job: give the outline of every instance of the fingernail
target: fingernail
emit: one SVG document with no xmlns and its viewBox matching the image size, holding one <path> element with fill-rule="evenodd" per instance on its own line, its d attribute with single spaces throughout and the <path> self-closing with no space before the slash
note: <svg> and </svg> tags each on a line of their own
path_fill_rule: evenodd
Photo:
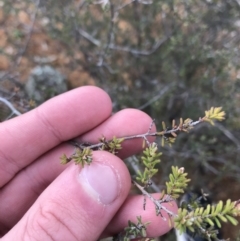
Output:
<svg viewBox="0 0 240 241">
<path fill-rule="evenodd" d="M 111 204 L 118 196 L 120 192 L 120 187 L 121 187 L 118 173 L 117 172 L 113 167 L 98 162 L 94 162 L 88 166 L 85 166 L 80 172 L 79 176 L 79 180 L 84 188 L 88 193 L 88 194 L 92 196 L 100 202 L 105 205 Z"/>
</svg>

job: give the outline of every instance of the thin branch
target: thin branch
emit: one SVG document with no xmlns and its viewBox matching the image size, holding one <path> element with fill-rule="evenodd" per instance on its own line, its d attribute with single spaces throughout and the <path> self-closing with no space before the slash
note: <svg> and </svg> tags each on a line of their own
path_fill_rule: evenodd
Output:
<svg viewBox="0 0 240 241">
<path fill-rule="evenodd" d="M 137 175 L 138 171 L 143 171 L 140 168 L 139 162 L 138 158 L 134 155 L 135 156 L 128 157 L 126 160 L 131 167 L 132 167 L 133 170 Z M 152 180 L 151 181 L 151 185 L 149 187 L 153 189 L 156 192 L 161 192 L 161 190 L 156 183 Z"/>
<path fill-rule="evenodd" d="M 131 4 L 137 0 L 131 0 L 131 1 L 124 4 L 118 7 L 115 11 L 116 12 L 118 12 L 127 6 Z"/>
<path fill-rule="evenodd" d="M 180 157 L 186 160 L 190 158 L 195 160 L 199 162 L 200 164 L 205 166 L 208 170 L 217 175 L 221 174 L 222 171 L 217 170 L 217 169 L 209 164 L 207 163 L 210 162 L 214 162 L 222 164 L 226 167 L 230 164 L 223 156 L 224 155 L 218 156 L 204 156 L 204 162 L 201 155 L 192 153 L 190 151 L 186 152 L 187 151 L 182 152 L 178 152 L 172 148 L 168 148 L 166 152 L 164 152 L 164 155 L 171 157 Z M 231 166 L 231 170 L 229 174 L 232 178 L 234 174 L 234 172 L 237 177 L 240 171 L 239 165 L 231 164 Z M 235 152 L 236 154 L 237 156 L 237 152 Z"/>
<path fill-rule="evenodd" d="M 4 98 L 0 97 L 0 101 L 2 102 L 11 109 L 12 113 L 13 113 L 18 116 L 22 114 L 9 102 L 9 101 Z"/>
<path fill-rule="evenodd" d="M 103 65 L 105 57 L 106 57 L 107 53 L 112 42 L 114 38 L 114 23 L 116 14 L 115 13 L 114 8 L 114 4 L 109 0 L 110 8 L 110 16 L 111 18 L 110 23 L 110 27 L 108 35 L 107 43 L 104 48 L 104 50 L 101 56 L 100 57 L 99 61 L 97 65 L 99 67 L 101 67 Z"/>
<path fill-rule="evenodd" d="M 14 115 L 13 111 L 5 120 L 7 120 L 13 117 Z"/>
<path fill-rule="evenodd" d="M 34 13 L 33 16 L 31 24 L 27 38 L 27 39 L 23 48 L 20 52 L 19 54 L 20 54 L 19 58 L 17 60 L 16 65 L 15 67 L 19 65 L 20 64 L 24 54 L 26 51 L 28 46 L 31 39 L 32 34 L 33 30 L 36 20 L 37 14 L 40 4 L 40 1 L 42 0 L 38 0 L 36 4 L 36 8 Z"/>
<path fill-rule="evenodd" d="M 232 142 L 236 144 L 237 148 L 240 149 L 240 143 L 238 139 L 228 130 L 222 125 L 218 123 L 215 123 L 215 125 L 218 129 L 224 133 L 224 135 L 228 137 Z"/>
<path fill-rule="evenodd" d="M 101 42 L 93 37 L 91 36 L 93 35 L 91 35 L 82 29 L 78 28 L 76 28 L 78 33 L 83 37 L 93 44 L 99 47 L 101 46 Z"/>
<path fill-rule="evenodd" d="M 159 215 L 160 214 L 165 221 L 166 219 L 162 216 L 161 211 L 162 210 L 163 210 L 169 215 L 172 217 L 176 217 L 176 214 L 175 214 L 171 211 L 166 208 L 166 207 L 162 205 L 162 203 L 166 203 L 174 200 L 168 195 L 164 199 L 160 200 L 156 199 L 149 193 L 143 188 L 145 187 L 143 187 L 136 182 L 134 180 L 133 182 L 136 186 L 142 193 L 143 195 L 147 197 L 153 202 L 155 206 L 157 211 L 157 215 Z"/>
<path fill-rule="evenodd" d="M 22 60 L 23 56 L 26 51 L 28 46 L 31 39 L 32 34 L 33 30 L 36 21 L 37 13 L 40 5 L 40 1 L 42 0 L 38 0 L 36 4 L 36 8 L 34 13 L 33 16 L 33 17 L 29 31 L 26 42 L 25 41 L 24 47 L 20 50 L 16 56 L 17 56 L 16 63 L 15 61 L 11 67 L 10 67 L 8 71 L 5 72 L 3 76 L 0 77 L 0 80 L 2 80 L 9 77 L 11 75 L 11 71 L 16 69 L 20 64 Z"/>
<path fill-rule="evenodd" d="M 81 1 L 77 4 L 77 10 L 80 11 L 86 2 L 85 0 Z"/>
<path fill-rule="evenodd" d="M 172 33 L 168 35 L 157 41 L 154 45 L 150 50 L 140 50 L 128 47 L 124 47 L 115 45 L 113 44 L 109 44 L 109 49 L 125 52 L 130 53 L 134 55 L 140 55 L 147 56 L 152 54 L 168 40 L 172 35 Z M 77 30 L 80 35 L 96 46 L 99 47 L 102 45 L 101 41 L 95 38 L 85 31 L 79 28 Z M 106 45 L 103 46 L 106 47 Z"/>
<path fill-rule="evenodd" d="M 111 45 L 110 46 L 109 48 L 115 50 L 126 52 L 130 53 L 134 55 L 139 55 L 148 56 L 152 54 L 160 47 L 170 38 L 171 34 L 169 35 L 164 37 L 155 43 L 153 47 L 149 50 L 141 50 L 133 49 L 128 47 L 124 47 Z"/>
<path fill-rule="evenodd" d="M 176 84 L 172 83 L 170 84 L 169 85 L 164 87 L 160 92 L 159 94 L 155 96 L 147 102 L 141 106 L 137 108 L 140 110 L 146 109 L 145 108 L 158 100 L 167 92 Z"/>
<path fill-rule="evenodd" d="M 167 129 L 160 132 L 152 132 L 151 134 L 151 128 L 149 128 L 148 132 L 141 134 L 134 135 L 122 137 L 117 137 L 119 138 L 123 138 L 124 141 L 129 140 L 141 138 L 141 139 L 145 140 L 148 145 L 150 144 L 147 138 L 147 137 L 154 136 L 161 136 L 167 138 L 166 135 L 174 133 L 181 131 L 187 131 L 187 130 L 192 128 L 200 123 L 204 121 L 204 119 L 199 118 L 199 120 L 198 121 L 194 121 L 190 120 L 188 123 L 184 124 L 179 124 L 179 125 L 174 127 L 171 129 Z M 103 142 L 100 142 L 96 144 L 83 143 L 81 144 L 74 140 L 71 140 L 67 142 L 70 143 L 70 144 L 81 149 L 82 151 L 84 148 L 88 148 L 94 150 L 100 150 L 104 145 L 108 144 L 114 140 L 112 138 L 111 140 L 107 140 Z"/>
</svg>

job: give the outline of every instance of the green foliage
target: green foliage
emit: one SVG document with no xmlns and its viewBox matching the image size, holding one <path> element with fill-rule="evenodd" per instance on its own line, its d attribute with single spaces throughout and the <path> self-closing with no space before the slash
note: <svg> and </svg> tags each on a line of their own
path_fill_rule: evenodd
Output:
<svg viewBox="0 0 240 241">
<path fill-rule="evenodd" d="M 193 210 L 189 211 L 188 209 L 184 208 L 179 208 L 178 215 L 174 218 L 175 226 L 182 233 L 188 229 L 192 232 L 196 232 L 196 230 L 200 231 L 202 235 L 207 236 L 209 239 L 215 237 L 213 236 L 217 233 L 213 231 L 213 228 L 216 224 L 220 229 L 221 225 L 221 222 L 229 222 L 233 224 L 233 225 L 237 225 L 238 222 L 235 217 L 240 215 L 240 211 L 236 205 L 236 202 L 232 202 L 231 200 L 227 200 L 224 206 L 223 201 L 219 201 L 217 205 L 208 205 L 205 209 L 202 207 L 197 207 Z"/>
<path fill-rule="evenodd" d="M 24 33 L 21 31 L 17 29 L 12 33 L 14 39 L 15 37 L 16 39 L 17 40 L 18 40 L 24 37 Z"/>
<path fill-rule="evenodd" d="M 192 128 L 193 130 L 193 124 L 192 126 L 193 120 L 189 118 L 188 118 L 185 120 L 184 121 L 182 125 L 182 117 L 180 120 L 180 125 L 182 130 L 186 132 L 189 132 Z"/>
<path fill-rule="evenodd" d="M 74 161 L 76 165 L 79 165 L 83 167 L 86 165 L 90 165 L 93 159 L 92 156 L 92 151 L 91 149 L 86 147 L 87 148 L 82 149 L 78 148 L 76 148 L 75 153 L 69 157 L 68 157 L 64 154 L 62 155 L 60 159 L 61 159 L 61 164 L 66 164 L 72 160 Z"/>
<path fill-rule="evenodd" d="M 60 158 L 61 161 L 59 162 L 64 165 L 65 164 L 66 164 L 72 160 L 65 155 L 67 154 L 63 154 Z"/>
<path fill-rule="evenodd" d="M 213 108 L 205 112 L 205 116 L 196 121 L 189 118 L 183 120 L 181 117 L 178 125 L 173 119 L 172 124 L 172 128 L 167 128 L 165 123 L 162 122 L 163 131 L 150 132 L 152 123 L 147 133 L 124 137 L 120 138 L 114 137 L 110 140 L 108 140 L 104 137 L 101 138 L 99 143 L 87 146 L 75 144 L 78 147 L 73 155 L 68 158 L 65 154 L 61 158 L 61 163 L 66 163 L 73 159 L 76 164 L 83 166 L 86 164 L 90 164 L 92 160 L 92 149 L 106 150 L 114 154 L 121 149 L 121 145 L 124 140 L 129 140 L 137 138 L 143 138 L 144 143 L 148 145 L 141 156 L 142 164 L 144 167 L 144 171 L 138 171 L 136 179 L 144 185 L 142 186 L 134 181 L 133 181 L 137 188 L 141 191 L 145 198 L 143 204 L 144 210 L 146 205 L 146 196 L 154 203 L 157 215 L 163 216 L 161 212 L 164 211 L 168 213 L 169 217 L 174 217 L 175 227 L 180 230 L 181 233 L 190 230 L 191 232 L 200 234 L 209 240 L 217 237 L 217 232 L 214 227 L 221 227 L 221 222 L 229 222 L 235 225 L 238 223 L 235 217 L 240 215 L 240 209 L 238 206 L 239 202 L 232 202 L 228 199 L 225 206 L 221 200 L 217 205 L 209 205 L 205 208 L 199 204 L 201 202 L 190 202 L 184 207 L 179 208 L 177 216 L 161 204 L 178 199 L 184 192 L 188 185 L 191 179 L 188 179 L 183 167 L 172 166 L 172 171 L 169 175 L 169 180 L 166 184 L 166 191 L 163 191 L 160 198 L 156 199 L 145 190 L 152 184 L 152 178 L 159 171 L 155 166 L 161 162 L 160 157 L 162 154 L 158 149 L 156 142 L 150 143 L 146 140 L 148 136 L 156 136 L 168 141 L 169 143 L 174 142 L 169 140 L 173 139 L 175 141 L 179 132 L 188 132 L 197 125 L 205 121 L 214 124 L 214 121 L 220 121 L 224 119 L 225 113 L 221 107 Z M 124 232 L 116 236 L 114 240 L 119 240 L 128 241 L 133 238 L 146 237 L 146 227 L 148 223 L 142 224 L 141 217 L 137 217 L 138 223 L 135 224 L 129 220 L 128 227 L 124 228 Z"/>
<path fill-rule="evenodd" d="M 117 236 L 113 238 L 113 241 L 129 241 L 133 239 L 137 239 L 146 237 L 146 228 L 150 223 L 151 222 L 142 223 L 141 216 L 137 216 L 137 222 L 136 224 L 133 222 L 129 220 L 128 222 L 128 226 L 125 228 L 123 233 L 121 233 Z"/>
<path fill-rule="evenodd" d="M 89 148 L 85 148 L 82 150 L 81 150 L 77 148 L 76 151 L 76 152 L 72 157 L 72 158 L 77 166 L 78 164 L 82 166 L 83 167 L 86 165 L 84 164 L 90 165 L 90 164 L 92 161 L 92 150 Z"/>
<path fill-rule="evenodd" d="M 174 144 L 170 153 L 167 148 L 163 148 L 161 162 L 158 166 L 162 170 L 161 174 L 164 179 L 168 176 L 167 170 L 176 162 L 179 167 L 187 165 L 188 171 L 195 170 L 200 166 L 205 175 L 202 179 L 202 186 L 209 188 L 209 180 L 213 180 L 210 188 L 221 187 L 223 178 L 231 176 L 237 180 L 235 184 L 239 185 L 239 145 L 240 113 L 239 102 L 240 80 L 239 73 L 240 65 L 238 49 L 239 45 L 239 2 L 235 1 L 217 0 L 219 1 L 175 0 L 152 1 L 148 4 L 144 1 L 130 1 L 125 6 L 125 1 L 79 1 L 57 1 L 51 0 L 41 2 L 38 13 L 39 17 L 49 22 L 45 27 L 44 32 L 48 32 L 64 45 L 62 53 L 64 57 L 68 52 L 69 64 L 56 67 L 70 70 L 81 66 L 90 76 L 94 76 L 97 85 L 107 90 L 114 99 L 114 111 L 128 107 L 140 108 L 152 116 L 156 117 L 161 116 L 161 120 L 155 120 L 158 127 L 163 119 L 168 121 L 184 116 L 198 117 L 195 109 L 203 109 L 207 106 L 214 105 L 221 105 L 230 113 L 227 121 L 228 129 L 224 127 L 209 129 L 205 127 L 195 130 L 188 135 L 181 135 L 177 138 L 178 133 L 173 125 L 171 133 L 167 129 L 166 123 L 161 136 L 162 146 Z M 216 108 L 211 108 L 201 120 L 213 124 L 215 120 L 223 120 L 223 114 L 216 112 Z M 12 12 L 17 16 L 14 0 L 6 1 L 2 4 L 6 12 Z M 190 120 L 180 120 L 179 131 L 188 131 L 193 127 Z M 112 143 L 108 149 L 108 143 L 102 143 L 101 148 L 116 154 L 120 147 L 116 143 Z M 13 49 L 16 54 L 17 60 L 22 51 L 15 51 L 22 46 L 18 44 L 14 46 L 7 46 L 3 48 L 4 54 Z M 61 156 L 61 163 L 66 164 L 73 159 L 65 155 Z M 17 79 L 23 72 L 13 74 L 9 72 L 16 82 L 23 83 Z M 198 185 L 199 176 L 196 172 L 191 185 Z M 2 25 L 3 31 L 9 29 L 10 33 L 14 35 L 13 30 L 3 25 L 8 22 L 7 18 Z M 16 34 L 17 40 L 26 39 L 21 37 L 22 28 L 18 26 L 20 32 Z M 230 195 L 231 189 L 225 191 L 225 198 Z M 28 8 L 25 12 L 32 13 L 33 8 Z M 24 5 L 34 2 L 23 0 Z M 29 50 L 30 61 L 33 53 Z M 108 6 L 103 10 L 105 2 Z M 51 44 L 47 44 L 51 52 Z"/>
<path fill-rule="evenodd" d="M 151 183 L 151 179 L 158 171 L 157 167 L 156 169 L 155 167 L 160 161 L 159 157 L 162 155 L 159 151 L 158 153 L 158 148 L 156 143 L 151 143 L 143 152 L 143 154 L 141 158 L 144 166 L 145 168 L 143 172 L 139 171 L 137 177 L 135 178 L 146 186 L 150 184 L 148 183 Z"/>
<path fill-rule="evenodd" d="M 164 121 L 162 123 L 163 131 L 159 132 L 158 131 L 158 136 L 162 136 L 162 138 L 161 145 L 164 146 L 166 141 L 170 147 L 175 141 L 177 137 L 177 133 L 182 131 L 187 132 L 188 132 L 192 129 L 193 129 L 196 122 L 194 123 L 192 119 L 188 118 L 183 122 L 183 120 L 181 117 L 179 123 L 177 126 L 175 120 L 172 121 L 172 129 L 170 128 L 166 128 L 166 125 Z"/>
<path fill-rule="evenodd" d="M 170 147 L 171 147 L 174 142 L 175 142 L 176 138 L 174 137 L 167 137 L 167 139 L 164 135 L 161 140 L 161 142 L 162 148 L 165 144 L 166 141 L 167 143 Z"/>
<path fill-rule="evenodd" d="M 180 196 L 180 194 L 184 193 L 184 189 L 186 188 L 188 183 L 191 180 L 186 178 L 187 174 L 188 173 L 184 173 L 184 168 L 182 167 L 180 168 L 172 166 L 172 173 L 169 174 L 169 177 L 170 181 L 165 183 L 167 188 L 166 193 L 176 199 Z"/>
<path fill-rule="evenodd" d="M 222 107 L 211 107 L 211 109 L 207 111 L 205 111 L 205 117 L 203 118 L 206 122 L 207 121 L 213 125 L 214 125 L 214 121 L 217 120 L 217 121 L 221 121 L 225 119 L 225 113 L 226 112 L 222 111 Z"/>
<path fill-rule="evenodd" d="M 117 154 L 120 149 L 122 148 L 121 144 L 124 140 L 124 138 L 119 138 L 113 137 L 113 139 L 109 141 L 106 141 L 105 137 L 102 137 L 100 140 L 100 141 L 103 145 L 102 144 L 101 150 L 106 150 L 113 154 Z"/>
</svg>

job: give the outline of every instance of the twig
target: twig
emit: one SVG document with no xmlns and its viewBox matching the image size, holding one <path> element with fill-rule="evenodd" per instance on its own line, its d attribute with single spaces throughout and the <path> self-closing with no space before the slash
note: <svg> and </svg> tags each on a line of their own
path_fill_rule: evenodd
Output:
<svg viewBox="0 0 240 241">
<path fill-rule="evenodd" d="M 150 199 L 154 204 L 156 208 L 157 214 L 158 215 L 160 214 L 163 219 L 166 220 L 162 215 L 161 212 L 161 210 L 163 210 L 169 215 L 172 217 L 176 217 L 176 214 L 175 214 L 169 210 L 164 206 L 163 207 L 162 203 L 166 203 L 174 200 L 168 195 L 163 199 L 162 200 L 158 200 L 156 199 L 143 188 L 145 187 L 143 187 L 136 182 L 134 180 L 133 182 L 136 186 L 142 193 L 142 194 Z"/>
<path fill-rule="evenodd" d="M 81 1 L 77 4 L 77 8 L 79 12 L 80 11 L 86 2 L 85 0 Z"/>
<path fill-rule="evenodd" d="M 170 84 L 169 85 L 164 87 L 160 92 L 159 94 L 155 96 L 147 102 L 141 106 L 137 108 L 140 110 L 146 109 L 145 108 L 153 103 L 159 99 L 168 91 L 176 84 L 172 83 Z"/>
<path fill-rule="evenodd" d="M 24 54 L 26 51 L 28 46 L 31 39 L 32 34 L 34 26 L 36 21 L 37 13 L 39 8 L 40 2 L 42 0 L 38 0 L 36 4 L 36 8 L 34 13 L 33 16 L 31 24 L 27 38 L 27 39 L 23 48 L 20 52 L 19 54 L 20 54 L 19 58 L 17 60 L 15 67 L 19 65 L 20 64 Z"/>
<path fill-rule="evenodd" d="M 11 75 L 12 70 L 15 70 L 20 64 L 22 60 L 23 56 L 26 51 L 28 46 L 31 39 L 32 34 L 33 30 L 36 21 L 37 13 L 40 5 L 40 1 L 42 0 L 38 0 L 36 4 L 36 9 L 34 13 L 33 17 L 29 31 L 26 42 L 25 41 L 24 47 L 20 50 L 19 51 L 16 56 L 17 56 L 16 62 L 14 62 L 10 68 L 5 72 L 3 76 L 0 77 L 0 80 L 2 80 L 6 78 Z"/>
<path fill-rule="evenodd" d="M 240 143 L 238 139 L 228 130 L 222 125 L 218 123 L 216 123 L 215 126 L 224 133 L 224 135 L 228 137 L 231 141 L 232 139 L 232 142 L 236 144 L 237 148 L 240 149 Z"/>
<path fill-rule="evenodd" d="M 4 98 L 0 97 L 0 101 L 2 102 L 11 109 L 12 113 L 18 116 L 22 114 L 17 110 L 15 108 L 9 101 Z"/>
<path fill-rule="evenodd" d="M 77 29 L 78 33 L 83 37 L 93 44 L 99 47 L 100 45 L 101 47 L 101 42 L 93 37 L 88 33 L 82 29 L 78 28 Z"/>
<path fill-rule="evenodd" d="M 140 168 L 139 162 L 138 158 L 134 155 L 135 156 L 128 157 L 125 161 L 129 162 L 128 163 L 128 165 L 130 165 L 135 173 L 136 173 L 137 175 L 138 171 L 143 171 Z M 152 180 L 151 181 L 151 185 L 149 187 L 153 189 L 156 192 L 161 192 L 161 190 L 156 183 Z"/>
<path fill-rule="evenodd" d="M 104 50 L 101 56 L 100 57 L 99 61 L 97 65 L 99 67 L 101 67 L 103 65 L 104 59 L 106 56 L 112 41 L 114 37 L 114 24 L 115 14 L 114 7 L 113 3 L 109 0 L 110 10 L 111 19 L 110 22 L 110 29 L 108 35 L 107 43 L 104 48 Z"/>
<path fill-rule="evenodd" d="M 154 45 L 150 50 L 140 50 L 132 48 L 119 46 L 113 44 L 109 44 L 109 49 L 126 52 L 130 53 L 134 55 L 140 55 L 147 56 L 152 54 L 171 37 L 172 33 L 170 33 L 170 34 L 157 41 Z M 102 45 L 100 41 L 92 36 L 90 34 L 83 30 L 79 28 L 77 30 L 80 35 L 89 41 L 96 46 L 100 47 Z M 106 45 L 103 46 L 106 47 Z"/>
<path fill-rule="evenodd" d="M 110 46 L 110 49 L 112 49 L 116 50 L 130 53 L 134 55 L 139 55 L 148 56 L 152 54 L 161 46 L 170 38 L 171 34 L 168 34 L 170 35 L 164 37 L 155 43 L 153 47 L 149 50 L 142 50 L 132 49 L 128 47 L 114 46 L 115 45 Z"/>
<path fill-rule="evenodd" d="M 115 11 L 116 12 L 118 12 L 122 9 L 136 1 L 137 0 L 131 0 L 131 1 L 124 4 L 118 7 Z"/>
<path fill-rule="evenodd" d="M 148 132 L 147 132 L 143 134 L 131 135 L 132 136 L 119 137 L 117 138 L 122 138 L 125 140 L 123 141 L 130 140 L 139 138 L 144 139 L 149 145 L 149 141 L 147 139 L 147 137 L 154 136 L 163 136 L 181 131 L 185 129 L 185 128 L 189 128 L 193 127 L 198 124 L 202 122 L 203 121 L 201 118 L 197 121 L 192 121 L 189 123 L 173 127 L 172 129 L 164 130 L 160 132 L 150 132 L 151 129 L 149 128 Z M 96 144 L 92 144 L 86 143 L 81 144 L 74 140 L 70 140 L 69 143 L 81 149 L 88 148 L 94 150 L 101 149 L 104 145 L 109 144 L 112 140 L 113 139 L 103 142 L 105 143 L 100 142 Z"/>
</svg>

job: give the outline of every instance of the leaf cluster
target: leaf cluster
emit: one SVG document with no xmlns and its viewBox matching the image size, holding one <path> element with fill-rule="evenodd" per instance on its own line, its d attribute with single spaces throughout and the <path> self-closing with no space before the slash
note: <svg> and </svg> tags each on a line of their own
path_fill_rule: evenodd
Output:
<svg viewBox="0 0 240 241">
<path fill-rule="evenodd" d="M 192 119 L 188 118 L 183 121 L 181 117 L 178 125 L 174 119 L 172 122 L 172 128 L 165 127 L 167 126 L 163 120 L 162 125 L 163 131 L 159 132 L 157 132 L 157 136 L 162 136 L 161 145 L 164 146 L 166 141 L 170 147 L 175 141 L 179 132 L 189 132 L 192 128 L 193 130 L 194 126 L 204 121 L 208 122 L 213 125 L 214 125 L 214 121 L 221 121 L 226 118 L 225 117 L 225 113 L 226 112 L 222 111 L 222 107 L 211 107 L 209 111 L 205 111 L 205 116 L 197 121 L 193 121 Z"/>
<path fill-rule="evenodd" d="M 211 107 L 210 110 L 206 111 L 205 112 L 205 117 L 203 117 L 203 120 L 208 122 L 212 124 L 213 125 L 214 125 L 214 121 L 217 120 L 217 121 L 221 121 L 225 119 L 225 113 L 226 112 L 222 111 L 222 107 Z"/>
<path fill-rule="evenodd" d="M 61 164 L 66 164 L 72 160 L 74 161 L 76 165 L 79 165 L 83 167 L 87 164 L 89 166 L 93 159 L 92 156 L 92 150 L 89 148 L 79 149 L 81 148 L 76 148 L 75 153 L 69 157 L 68 157 L 64 154 L 62 155 L 60 159 L 61 159 Z"/>
<path fill-rule="evenodd" d="M 158 151 L 157 143 L 151 143 L 143 152 L 143 154 L 141 158 L 144 166 L 145 167 L 143 172 L 139 171 L 137 176 L 136 179 L 142 183 L 146 186 L 148 186 L 150 183 L 151 185 L 151 179 L 158 171 L 158 169 L 154 167 L 161 161 L 159 157 L 163 154 Z"/>
<path fill-rule="evenodd" d="M 204 236 L 210 239 L 216 237 L 216 232 L 213 230 L 216 225 L 219 229 L 221 226 L 221 222 L 229 222 L 233 224 L 233 225 L 237 225 L 238 222 L 235 217 L 240 215 L 240 210 L 236 207 L 236 202 L 232 202 L 231 200 L 227 200 L 225 204 L 223 204 L 223 201 L 219 201 L 216 205 L 212 205 L 208 204 L 206 208 L 198 206 L 194 210 L 190 210 L 190 211 L 186 208 L 179 208 L 178 213 L 174 220 L 176 228 L 180 230 L 181 233 L 186 232 L 187 229 L 194 233 L 198 230 Z"/>
<path fill-rule="evenodd" d="M 115 155 L 116 154 L 117 154 L 120 149 L 122 149 L 121 143 L 124 141 L 124 138 L 117 138 L 114 136 L 112 140 L 108 141 L 107 142 L 105 137 L 102 137 L 100 140 L 101 144 L 102 142 L 101 150 L 105 150 L 110 152 L 111 153 Z"/>
<path fill-rule="evenodd" d="M 166 193 L 171 196 L 173 197 L 171 198 L 177 199 L 180 195 L 180 194 L 184 193 L 184 189 L 186 188 L 188 183 L 191 180 L 187 178 L 187 173 L 184 172 L 184 168 L 182 167 L 180 168 L 172 166 L 172 173 L 169 174 L 169 182 L 166 182 L 166 186 L 167 188 Z"/>
<path fill-rule="evenodd" d="M 188 132 L 192 129 L 194 128 L 194 124 L 196 124 L 196 122 L 194 123 L 192 119 L 188 118 L 183 121 L 183 118 L 180 118 L 179 124 L 177 125 L 175 120 L 172 121 L 172 128 L 166 128 L 166 125 L 164 121 L 162 123 L 163 131 L 158 133 L 159 137 L 160 135 L 162 136 L 161 145 L 164 146 L 165 144 L 166 141 L 170 147 L 171 145 L 175 142 L 178 133 L 184 131 L 184 132 Z M 199 121 L 198 123 L 200 123 Z"/>
<path fill-rule="evenodd" d="M 137 216 L 137 222 L 136 224 L 133 222 L 129 220 L 128 222 L 128 226 L 124 229 L 124 232 L 119 234 L 119 235 L 113 238 L 113 241 L 130 241 L 130 240 L 138 238 L 139 241 L 139 238 L 145 238 L 147 235 L 146 231 L 147 227 L 150 223 L 151 222 L 142 223 L 141 216 Z"/>
<path fill-rule="evenodd" d="M 65 164 L 72 160 L 83 167 L 87 164 L 88 166 L 92 161 L 92 150 L 105 150 L 115 154 L 122 148 L 122 141 L 137 138 L 143 138 L 145 144 L 145 140 L 148 146 L 143 152 L 141 159 L 144 167 L 144 171 L 138 171 L 136 179 L 144 185 L 142 186 L 135 182 L 136 186 L 141 190 L 144 196 L 150 198 L 155 205 L 157 215 L 161 214 L 161 210 L 166 211 L 170 217 L 174 216 L 175 227 L 181 231 L 179 232 L 185 232 L 188 230 L 194 233 L 199 233 L 208 239 L 217 237 L 217 231 L 214 226 L 221 227 L 221 222 L 229 222 L 236 226 L 237 223 L 236 216 L 240 216 L 240 211 L 235 202 L 228 200 L 225 205 L 221 200 L 217 205 L 209 205 L 205 208 L 199 203 L 189 204 L 185 207 L 180 208 L 177 215 L 166 209 L 162 204 L 178 198 L 184 193 L 184 189 L 186 189 L 189 181 L 183 167 L 172 166 L 172 171 L 169 175 L 169 180 L 166 184 L 166 190 L 162 192 L 160 199 L 156 200 L 145 190 L 148 187 L 152 184 L 151 180 L 158 171 L 157 164 L 161 162 L 160 157 L 162 153 L 158 151 L 158 146 L 154 141 L 151 145 L 147 140 L 146 136 L 157 136 L 162 137 L 162 145 L 164 145 L 165 141 L 170 145 L 174 142 L 177 137 L 177 134 L 182 131 L 187 132 L 191 130 L 196 125 L 204 121 L 214 124 L 214 121 L 220 121 L 224 119 L 225 113 L 221 107 L 212 108 L 205 112 L 205 116 L 196 121 L 189 118 L 183 120 L 181 117 L 178 125 L 173 119 L 172 128 L 167 128 L 165 123 L 162 122 L 163 131 L 154 133 L 146 132 L 148 133 L 119 138 L 115 137 L 110 140 L 106 140 L 106 138 L 102 137 L 97 144 L 93 144 L 88 146 L 78 145 L 74 154 L 68 157 L 64 154 L 61 158 L 61 163 Z M 146 237 L 146 227 L 148 223 L 142 224 L 141 217 L 137 217 L 137 224 L 130 221 L 124 231 L 119 237 L 119 235 L 113 240 L 119 240 L 128 241 L 133 238 Z M 144 205 L 144 209 L 147 201 L 144 199 Z"/>
</svg>

